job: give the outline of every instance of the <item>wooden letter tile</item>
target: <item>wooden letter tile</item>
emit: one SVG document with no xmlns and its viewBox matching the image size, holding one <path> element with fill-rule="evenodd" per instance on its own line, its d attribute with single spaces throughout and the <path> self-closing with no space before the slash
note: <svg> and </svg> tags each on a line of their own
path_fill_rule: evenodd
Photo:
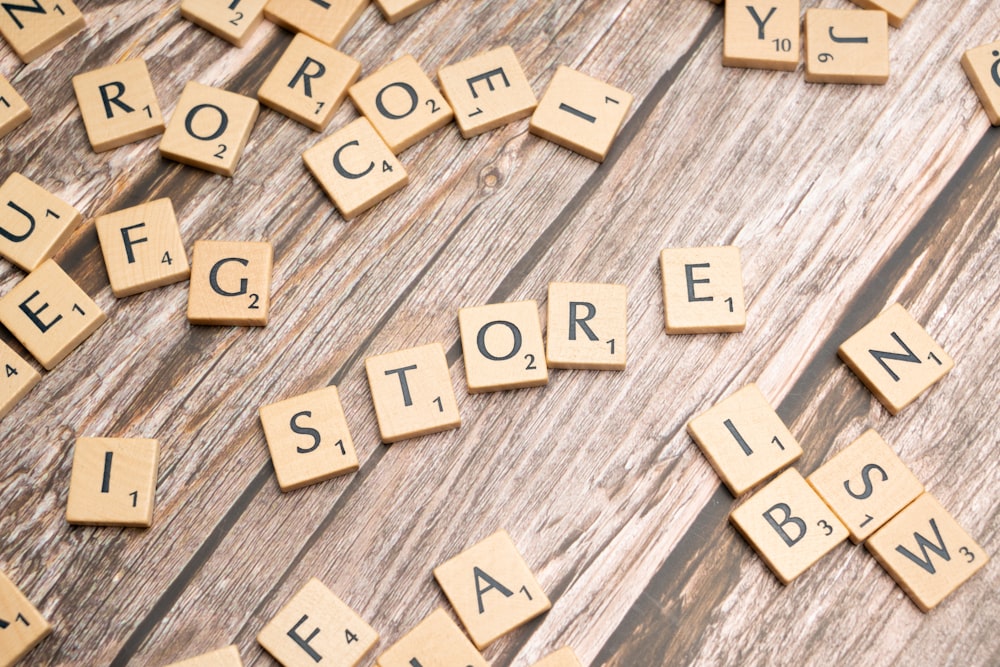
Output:
<svg viewBox="0 0 1000 667">
<path fill-rule="evenodd" d="M 78 438 L 75 445 L 66 514 L 67 521 L 72 524 L 147 527 L 151 525 L 154 504 L 160 443 L 154 439 L 130 438 Z"/>
<path fill-rule="evenodd" d="M 259 103 L 255 99 L 190 81 L 184 89 L 160 143 L 160 152 L 163 157 L 225 176 L 232 176 L 250 135 L 259 110 Z"/>
<path fill-rule="evenodd" d="M 274 23 L 293 32 L 304 33 L 330 46 L 336 46 L 348 30 L 356 23 L 364 9 L 369 5 L 369 0 L 269 0 L 264 9 L 264 16 Z"/>
<path fill-rule="evenodd" d="M 954 367 L 953 360 L 912 317 L 899 303 L 892 305 L 842 344 L 837 352 L 841 358 L 893 415 L 897 414 Z"/>
<path fill-rule="evenodd" d="M 961 61 L 964 70 L 989 117 L 991 124 L 995 126 L 1000 126 L 1000 41 L 977 47 L 965 52 Z M 1 115 L 4 109 L 0 109 Z"/>
<path fill-rule="evenodd" d="M 888 25 L 886 12 L 881 11 L 859 10 L 821 9 L 807 9 L 805 20 L 805 50 L 806 54 L 805 81 L 812 82 L 870 84 L 884 84 L 889 78 Z"/>
<path fill-rule="evenodd" d="M 386 443 L 457 428 L 462 424 L 443 347 L 438 343 L 423 346 L 367 358 L 365 365 L 382 441 Z"/>
<path fill-rule="evenodd" d="M 361 70 L 360 62 L 304 34 L 296 35 L 258 91 L 258 99 L 267 106 L 316 131 L 321 131 L 326 127 L 346 95 L 349 86 L 357 80 Z"/>
<path fill-rule="evenodd" d="M 243 667 L 243 666 L 237 646 L 231 645 L 224 648 L 170 664 L 166 667 Z"/>
<path fill-rule="evenodd" d="M 858 543 L 866 539 L 924 491 L 924 487 L 875 430 L 868 430 L 806 479 L 848 528 L 852 542 Z"/>
<path fill-rule="evenodd" d="M 549 368 L 564 368 L 610 370 L 624 370 L 626 366 L 627 316 L 627 287 L 623 285 L 576 283 L 550 283 L 548 288 L 547 319 L 547 342 L 546 361 Z"/>
<path fill-rule="evenodd" d="M 435 0 L 374 0 L 388 23 L 393 24 L 427 6 Z"/>
<path fill-rule="evenodd" d="M 27 121 L 32 115 L 29 106 L 17 92 L 6 78 L 0 75 L 0 139 Z"/>
<path fill-rule="evenodd" d="M 384 651 L 377 659 L 377 667 L 490 667 L 488 663 L 443 609 L 438 608 L 394 644 Z"/>
<path fill-rule="evenodd" d="M 53 260 L 47 260 L 13 288 L 0 301 L 0 321 L 48 371 L 53 368 L 107 320 L 106 316 L 90 298 Z"/>
<path fill-rule="evenodd" d="M 434 569 L 434 576 L 452 605 L 476 646 L 481 650 L 497 639 L 550 609 L 551 604 L 507 532 L 500 530 L 457 555 Z"/>
<path fill-rule="evenodd" d="M 259 413 L 280 488 L 286 492 L 358 470 L 359 464 L 336 386 L 328 387 L 304 394 L 276 403 L 261 407 Z"/>
<path fill-rule="evenodd" d="M 563 647 L 535 663 L 531 667 L 582 667 L 580 662 L 573 650 L 569 647 Z"/>
<path fill-rule="evenodd" d="M 164 132 L 164 123 L 146 63 L 140 58 L 74 76 L 72 82 L 89 139 L 94 151 L 102 152 Z"/>
<path fill-rule="evenodd" d="M 438 78 L 444 94 L 453 108 L 462 136 L 467 139 L 493 129 L 531 115 L 537 104 L 533 91 L 512 48 L 505 46 L 438 69 Z"/>
<path fill-rule="evenodd" d="M 305 164 L 346 220 L 350 220 L 407 185 L 409 180 L 405 169 L 366 118 L 359 118 L 331 135 L 302 154 Z"/>
<path fill-rule="evenodd" d="M 170 198 L 164 198 L 98 217 L 95 225 L 113 293 L 120 298 L 184 280 L 190 276 L 190 269 Z"/>
<path fill-rule="evenodd" d="M 71 0 L 25 0 L 21 2 L 5 2 L 0 13 L 0 33 L 23 62 L 29 63 L 81 30 L 85 27 L 85 20 L 80 11 Z"/>
<path fill-rule="evenodd" d="M 749 2 L 726 3 L 725 14 L 723 55 L 723 65 L 729 67 L 755 68 L 792 71 L 797 68 L 800 51 L 800 0 L 753 0 Z"/>
<path fill-rule="evenodd" d="M 265 326 L 268 322 L 273 252 L 270 242 L 198 241 L 194 244 L 187 315 L 191 324 L 250 326 Z"/>
<path fill-rule="evenodd" d="M 267 0 L 182 0 L 180 6 L 182 17 L 202 27 L 217 36 L 239 47 L 244 46 L 263 19 L 263 10 Z"/>
<path fill-rule="evenodd" d="M 667 334 L 679 334 L 744 331 L 746 322 L 745 307 L 739 248 L 733 246 L 663 249 L 660 258 L 662 275 L 666 330 Z"/>
<path fill-rule="evenodd" d="M 83 218 L 80 212 L 76 209 L 19 173 L 13 172 L 0 188 L 0 255 L 26 271 L 33 271 L 60 248 Z"/>
<path fill-rule="evenodd" d="M 851 0 L 857 5 L 865 9 L 874 10 L 881 10 L 887 13 L 888 23 L 894 27 L 899 28 L 905 19 L 917 3 L 918 0 Z"/>
<path fill-rule="evenodd" d="M 7 667 L 14 665 L 52 631 L 51 626 L 8 578 L 0 571 L 0 665 Z"/>
<path fill-rule="evenodd" d="M 318 664 L 334 667 L 354 667 L 378 641 L 379 637 L 376 631 L 316 578 L 311 578 L 257 635 L 257 642 L 284 667 L 313 667 Z"/>
<path fill-rule="evenodd" d="M 0 342 L 0 418 L 8 414 L 11 410 L 41 379 L 40 374 L 26 361 L 5 343 Z"/>
<path fill-rule="evenodd" d="M 689 421 L 687 430 L 734 496 L 739 496 L 760 482 L 798 459 L 802 452 L 801 447 L 757 386 L 751 383 Z"/>
<path fill-rule="evenodd" d="M 548 381 L 545 351 L 536 301 L 522 301 L 459 309 L 458 315 L 469 394 L 545 385 Z"/>
<path fill-rule="evenodd" d="M 849 532 L 795 468 L 791 468 L 780 475 L 733 511 L 730 516 L 731 522 L 753 547 L 783 584 L 788 584 L 846 538 Z"/>
<path fill-rule="evenodd" d="M 452 109 L 412 56 L 406 55 L 369 76 L 351 87 L 349 94 L 358 111 L 365 115 L 394 154 L 399 153 L 450 122 L 455 117 Z"/>
<path fill-rule="evenodd" d="M 931 494 L 926 492 L 866 541 L 867 548 L 923 612 L 931 610 L 988 562 L 989 556 L 959 525 Z"/>
<path fill-rule="evenodd" d="M 625 91 L 565 66 L 559 66 L 547 90 L 534 112 L 529 125 L 530 132 L 598 162 L 603 162 L 633 102 L 633 96 Z"/>
</svg>

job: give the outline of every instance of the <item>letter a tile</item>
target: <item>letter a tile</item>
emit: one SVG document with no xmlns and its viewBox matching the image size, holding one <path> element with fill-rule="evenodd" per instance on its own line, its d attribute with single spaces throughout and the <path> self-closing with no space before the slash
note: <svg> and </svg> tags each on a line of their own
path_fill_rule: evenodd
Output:
<svg viewBox="0 0 1000 667">
<path fill-rule="evenodd" d="M 744 331 L 746 318 L 739 248 L 732 246 L 662 250 L 660 258 L 663 286 L 666 330 L 668 334 L 681 334 Z"/>
<path fill-rule="evenodd" d="M 85 27 L 85 20 L 80 11 L 71 0 L 24 0 L 20 2 L 4 2 L 0 14 L 0 33 L 23 62 L 29 63 L 81 30 Z"/>
<path fill-rule="evenodd" d="M 364 9 L 370 4 L 368 0 L 269 0 L 264 9 L 264 16 L 274 23 L 290 31 L 304 33 L 330 46 L 336 46 L 349 29 L 356 23 Z"/>
<path fill-rule="evenodd" d="M 1000 41 L 977 47 L 965 52 L 961 61 L 965 72 L 986 111 L 992 125 L 1000 127 Z M 0 109 L 1 115 L 4 109 Z"/>
<path fill-rule="evenodd" d="M 545 385 L 549 380 L 545 361 L 545 349 L 539 320 L 537 303 L 531 300 L 458 309 L 458 315 L 469 394 Z"/>
<path fill-rule="evenodd" d="M 0 418 L 8 414 L 19 401 L 27 395 L 30 391 L 40 380 L 41 376 L 32 366 L 5 343 L 0 342 Z"/>
<path fill-rule="evenodd" d="M 800 50 L 800 0 L 752 0 L 748 2 L 732 2 L 725 5 L 723 65 L 729 67 L 756 68 L 793 71 L 798 65 Z"/>
<path fill-rule="evenodd" d="M 541 660 L 533 664 L 532 667 L 582 667 L 580 662 L 573 650 L 569 647 L 564 647 L 546 656 Z"/>
<path fill-rule="evenodd" d="M 187 317 L 190 323 L 201 325 L 264 326 L 268 323 L 273 255 L 272 245 L 267 242 L 203 241 L 194 243 Z"/>
<path fill-rule="evenodd" d="M 77 438 L 75 446 L 66 513 L 67 520 L 70 524 L 146 527 L 151 525 L 154 505 L 159 455 L 159 442 L 154 439 L 132 438 Z"/>
<path fill-rule="evenodd" d="M 180 7 L 183 17 L 238 47 L 243 47 L 263 20 L 263 10 L 267 0 L 182 0 Z"/>
<path fill-rule="evenodd" d="M 13 172 L 0 187 L 0 255 L 26 271 L 32 271 L 58 251 L 81 221 L 83 217 L 78 210 L 19 173 Z"/>
<path fill-rule="evenodd" d="M 14 665 L 47 636 L 51 633 L 52 629 L 50 625 L 6 576 L 0 571 L 0 665 L 7 667 Z"/>
<path fill-rule="evenodd" d="M 812 82 L 869 84 L 885 84 L 889 77 L 888 23 L 886 13 L 882 11 L 826 9 L 807 9 L 805 20 L 805 81 Z"/>
<path fill-rule="evenodd" d="M 32 114 L 28 104 L 17 92 L 6 78 L 0 75 L 0 139 L 30 119 Z"/>
<path fill-rule="evenodd" d="M 72 82 L 90 142 L 95 152 L 102 152 L 164 132 L 164 124 L 156 96 L 146 64 L 142 59 L 124 62 L 74 76 Z"/>
<path fill-rule="evenodd" d="M 243 667 L 243 666 L 237 646 L 231 645 L 224 648 L 170 664 L 166 667 Z"/>
<path fill-rule="evenodd" d="M 430 614 L 409 632 L 382 653 L 377 660 L 377 667 L 489 667 L 489 664 L 469 641 L 460 629 L 444 610 L 439 608 Z"/>
<path fill-rule="evenodd" d="M 530 85 L 512 48 L 505 46 L 439 69 L 438 78 L 444 94 L 453 108 L 462 136 L 467 139 L 522 118 L 530 116 L 537 105 L 537 101 Z"/>
<path fill-rule="evenodd" d="M 434 576 L 452 605 L 476 646 L 481 650 L 497 639 L 550 609 L 551 604 L 507 532 L 500 530 L 435 568 Z"/>
</svg>

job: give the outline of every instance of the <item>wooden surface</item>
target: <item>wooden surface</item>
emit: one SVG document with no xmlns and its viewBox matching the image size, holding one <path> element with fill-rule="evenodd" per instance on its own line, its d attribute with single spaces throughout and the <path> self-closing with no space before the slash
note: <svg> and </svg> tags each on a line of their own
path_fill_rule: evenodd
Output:
<svg viewBox="0 0 1000 667">
<path fill-rule="evenodd" d="M 995 3 L 920 1 L 902 29 L 890 31 L 892 76 L 884 87 L 806 84 L 801 74 L 721 68 L 722 8 L 703 0 L 440 1 L 391 27 L 371 5 L 340 46 L 370 72 L 408 53 L 428 72 L 491 47 L 512 44 L 537 96 L 563 63 L 635 94 L 636 104 L 603 166 L 529 134 L 526 119 L 466 141 L 452 124 L 401 154 L 412 183 L 377 207 L 346 224 L 302 164 L 301 152 L 357 115 L 345 104 L 321 136 L 271 110 L 262 111 L 233 180 L 162 160 L 154 138 L 98 155 L 90 149 L 70 83 L 72 74 L 144 56 L 167 119 L 189 79 L 252 96 L 292 37 L 266 21 L 241 50 L 182 19 L 175 3 L 81 0 L 88 28 L 29 67 L 0 45 L 0 70 L 28 100 L 35 117 L 0 142 L 0 176 L 19 170 L 83 211 L 87 219 L 56 258 L 109 315 L 108 322 L 41 382 L 0 425 L 0 566 L 56 628 L 24 664 L 160 665 L 235 643 L 247 665 L 274 665 L 254 641 L 257 632 L 311 576 L 317 577 L 377 629 L 382 638 L 368 662 L 446 600 L 431 576 L 432 568 L 501 527 L 509 532 L 554 604 L 552 610 L 486 649 L 492 664 L 525 666 L 567 643 L 590 665 L 743 664 L 998 664 L 1000 658 L 998 558 L 929 615 L 921 613 L 865 550 L 844 542 L 786 589 L 726 521 L 734 501 L 684 430 L 687 419 L 749 382 L 757 382 L 805 449 L 797 468 L 806 475 L 868 428 L 875 427 L 965 530 L 995 557 L 1000 542 L 998 440 L 1000 253 L 1000 141 L 958 64 L 963 50 L 997 39 Z M 545 300 L 549 281 L 612 282 L 629 286 L 629 366 L 625 372 L 553 371 L 546 387 L 468 396 L 458 337 L 457 308 L 511 300 Z M 95 216 L 163 196 L 172 197 L 184 240 L 270 240 L 275 250 L 271 319 L 266 329 L 191 327 L 185 318 L 186 282 L 120 300 L 111 295 L 92 222 Z M 64 516 L 73 442 L 77 436 L 159 438 L 161 459 L 153 526 L 147 530 L 67 526 Z M 338 384 L 361 463 L 359 472 L 285 495 L 278 489 L 257 415 L 259 406 L 330 384 Z M 893 418 L 835 355 L 839 344 L 893 301 L 900 301 L 956 360 L 956 368 L 917 402 Z M 445 345 L 463 419 L 461 429 L 382 446 L 364 374 L 364 357 L 434 342 Z M 749 324 L 742 334 L 665 335 L 657 255 L 663 247 L 727 244 L 741 247 Z M 24 273 L 3 263 L 0 294 L 10 291 Z"/>
</svg>

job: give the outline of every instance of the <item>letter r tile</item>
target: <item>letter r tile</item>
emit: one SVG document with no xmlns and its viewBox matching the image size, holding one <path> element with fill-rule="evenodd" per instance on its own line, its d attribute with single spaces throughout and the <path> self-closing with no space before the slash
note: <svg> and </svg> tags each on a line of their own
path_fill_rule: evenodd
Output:
<svg viewBox="0 0 1000 667">
<path fill-rule="evenodd" d="M 105 151 L 161 133 L 165 126 L 150 76 L 145 62 L 141 59 L 134 59 L 74 76 L 72 82 L 89 140 L 95 152 Z"/>
</svg>

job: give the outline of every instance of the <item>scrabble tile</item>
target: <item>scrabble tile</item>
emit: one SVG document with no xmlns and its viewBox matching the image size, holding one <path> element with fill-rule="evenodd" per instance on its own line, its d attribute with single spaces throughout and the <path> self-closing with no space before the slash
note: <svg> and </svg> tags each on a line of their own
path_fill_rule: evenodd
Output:
<svg viewBox="0 0 1000 667">
<path fill-rule="evenodd" d="M 273 254 L 270 242 L 249 242 L 207 241 L 201 240 L 194 243 L 187 317 L 192 324 L 211 325 L 264 326 L 268 323 Z"/>
<path fill-rule="evenodd" d="M 33 271 L 60 248 L 82 220 L 82 216 L 78 210 L 22 175 L 14 171 L 0 187 L 0 255 L 26 271 Z"/>
<path fill-rule="evenodd" d="M 162 198 L 133 207 L 100 216 L 94 221 L 113 293 L 120 298 L 184 280 L 190 276 L 189 265 L 170 198 Z"/>
<path fill-rule="evenodd" d="M 386 443 L 457 428 L 462 424 L 443 347 L 438 343 L 366 358 L 365 366 L 382 441 Z"/>
<path fill-rule="evenodd" d="M 280 489 L 286 492 L 358 470 L 359 464 L 336 386 L 330 386 L 262 407 L 259 412 Z"/>
<path fill-rule="evenodd" d="M 50 625 L 7 577 L 0 571 L 0 665 L 8 666 L 16 663 L 47 636 L 51 633 L 52 629 Z"/>
<path fill-rule="evenodd" d="M 225 176 L 232 176 L 250 135 L 259 110 L 259 103 L 254 99 L 190 81 L 184 88 L 173 115 L 160 143 L 160 152 L 163 157 Z"/>
<path fill-rule="evenodd" d="M 627 287 L 623 285 L 583 283 L 554 283 L 548 285 L 546 362 L 548 367 L 607 370 L 624 370 L 626 366 L 627 320 Z"/>
<path fill-rule="evenodd" d="M 905 19 L 917 3 L 917 0 L 851 0 L 857 5 L 865 9 L 874 10 L 881 10 L 887 13 L 888 23 L 894 27 L 899 28 Z"/>
<path fill-rule="evenodd" d="M 8 134 L 28 120 L 32 114 L 28 105 L 6 78 L 0 75 L 0 138 Z"/>
<path fill-rule="evenodd" d="M 802 455 L 801 447 L 757 386 L 751 383 L 690 420 L 686 428 L 734 496 L 739 496 L 774 473 L 789 465 Z"/>
<path fill-rule="evenodd" d="M 755 68 L 794 71 L 798 65 L 800 50 L 800 0 L 754 0 L 750 2 L 726 3 L 725 14 L 723 54 L 723 65 L 729 67 Z"/>
<path fill-rule="evenodd" d="M 665 312 L 666 333 L 678 334 L 744 331 L 746 321 L 745 307 L 739 248 L 733 246 L 665 249 L 660 256 Z"/>
<path fill-rule="evenodd" d="M 26 361 L 5 343 L 0 342 L 0 418 L 8 414 L 19 401 L 27 395 L 30 391 L 41 379 L 40 374 Z"/>
<path fill-rule="evenodd" d="M 807 480 L 848 529 L 852 542 L 858 543 L 866 539 L 924 491 L 924 487 L 877 432 L 870 429 L 809 476 Z"/>
<path fill-rule="evenodd" d="M 106 316 L 90 298 L 53 260 L 47 260 L 11 289 L 0 301 L 0 321 L 48 371 L 52 369 L 106 321 Z"/>
<path fill-rule="evenodd" d="M 369 5 L 369 0 L 269 0 L 264 9 L 264 16 L 274 23 L 293 32 L 304 33 L 330 46 L 336 46 L 348 30 L 356 23 L 364 9 Z"/>
<path fill-rule="evenodd" d="M 152 521 L 159 455 L 159 443 L 156 439 L 133 438 L 88 438 L 77 438 L 74 452 L 66 514 L 67 521 L 72 524 L 116 526 L 149 527 Z"/>
<path fill-rule="evenodd" d="M 936 606 L 987 563 L 990 557 L 959 525 L 931 494 L 924 493 L 866 541 L 866 547 L 923 612 L 927 612 Z"/>
<path fill-rule="evenodd" d="M 563 647 L 535 663 L 531 667 L 583 667 L 576 655 L 570 647 Z"/>
<path fill-rule="evenodd" d="M 268 0 L 182 0 L 180 5 L 181 15 L 186 19 L 200 26 L 215 35 L 239 47 L 244 46 L 262 21 L 264 6 Z"/>
<path fill-rule="evenodd" d="M 892 305 L 842 344 L 837 351 L 840 357 L 893 415 L 897 414 L 954 367 L 953 360 L 912 317 L 899 303 Z"/>
<path fill-rule="evenodd" d="M 399 153 L 450 122 L 455 117 L 452 109 L 412 56 L 406 55 L 381 69 L 351 87 L 349 93 L 352 101 L 360 113 L 365 115 L 394 154 Z"/>
<path fill-rule="evenodd" d="M 991 124 L 995 126 L 1000 126 L 1000 41 L 980 46 L 965 52 L 961 60 L 963 68 L 989 117 Z"/>
<path fill-rule="evenodd" d="M 303 156 L 306 166 L 332 200 L 345 219 L 350 220 L 407 185 L 409 181 L 407 172 L 366 118 L 359 118 L 304 152 Z"/>
<path fill-rule="evenodd" d="M 729 514 L 731 522 L 764 560 L 781 582 L 787 585 L 848 536 L 848 531 L 795 468 L 789 468 Z"/>
<path fill-rule="evenodd" d="M 531 115 L 537 104 L 533 91 L 512 48 L 504 46 L 439 69 L 438 78 L 444 94 L 454 111 L 462 136 L 467 139 L 493 129 Z"/>
<path fill-rule="evenodd" d="M 886 13 L 882 11 L 858 10 L 821 9 L 812 8 L 807 10 L 805 18 L 805 81 L 811 82 L 870 84 L 884 84 L 889 78 L 888 24 Z"/>
<path fill-rule="evenodd" d="M 71 0 L 25 0 L 21 2 L 8 2 L 3 5 L 4 11 L 0 11 L 0 33 L 23 62 L 28 63 L 34 60 L 84 28 L 85 20 L 80 11 Z"/>
<path fill-rule="evenodd" d="M 89 139 L 94 151 L 100 152 L 108 150 L 162 133 L 165 126 L 149 73 L 145 61 L 138 59 L 124 62 L 74 76 L 72 82 Z"/>
<path fill-rule="evenodd" d="M 360 62 L 304 34 L 296 35 L 258 91 L 258 99 L 269 107 L 316 131 L 321 131 L 326 127 L 346 96 L 348 88 L 357 80 L 361 70 Z"/>
<path fill-rule="evenodd" d="M 489 667 L 489 664 L 469 641 L 460 629 L 444 610 L 438 608 L 394 644 L 384 651 L 377 659 L 377 667 Z"/>
<path fill-rule="evenodd" d="M 237 646 L 231 645 L 224 648 L 194 657 L 170 664 L 166 667 L 243 667 L 243 666 Z"/>
<path fill-rule="evenodd" d="M 374 0 L 388 23 L 393 24 L 410 15 L 431 4 L 435 0 Z"/>
<path fill-rule="evenodd" d="M 559 66 L 547 90 L 533 113 L 529 126 L 530 132 L 598 162 L 603 162 L 633 102 L 633 96 L 625 91 L 565 66 Z"/>
<path fill-rule="evenodd" d="M 352 667 L 360 663 L 362 658 L 378 641 L 379 637 L 376 631 L 316 578 L 311 578 L 257 635 L 257 642 L 284 667 L 312 667 L 317 664 L 333 667 Z"/>
<path fill-rule="evenodd" d="M 477 393 L 545 385 L 549 381 L 537 304 L 535 301 L 521 301 L 458 309 L 458 317 L 469 393 Z"/>
</svg>

